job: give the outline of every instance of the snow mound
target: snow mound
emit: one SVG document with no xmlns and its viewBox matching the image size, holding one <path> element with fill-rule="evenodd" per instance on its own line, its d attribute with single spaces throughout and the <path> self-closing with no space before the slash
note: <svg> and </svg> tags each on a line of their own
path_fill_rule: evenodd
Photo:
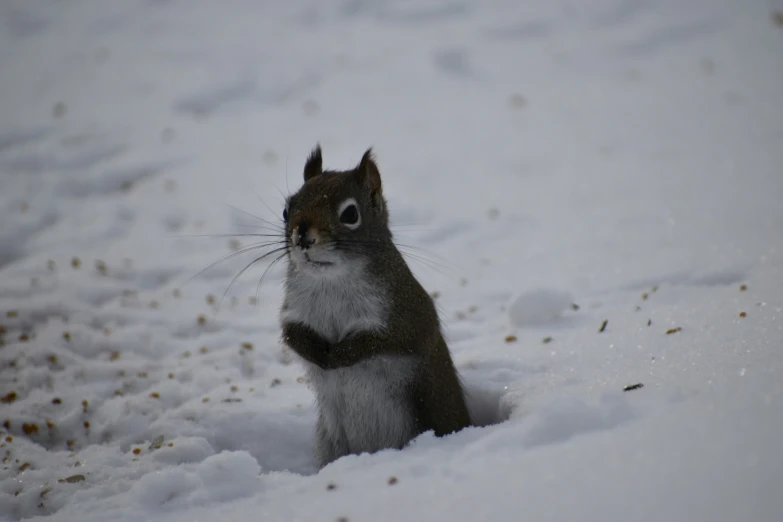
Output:
<svg viewBox="0 0 783 522">
<path fill-rule="evenodd" d="M 205 505 L 211 502 L 229 501 L 251 495 L 260 488 L 259 474 L 261 469 L 256 461 L 249 453 L 241 451 L 225 451 L 219 454 L 210 456 L 197 464 L 171 467 L 142 476 L 131 489 L 131 495 L 141 506 L 153 511 L 162 508 L 172 508 Z"/>
<path fill-rule="evenodd" d="M 572 307 L 573 297 L 567 292 L 550 289 L 537 289 L 522 293 L 513 300 L 508 309 L 508 315 L 512 324 L 518 326 L 530 326 L 543 325 L 553 322 L 562 317 L 564 312 Z"/>
</svg>

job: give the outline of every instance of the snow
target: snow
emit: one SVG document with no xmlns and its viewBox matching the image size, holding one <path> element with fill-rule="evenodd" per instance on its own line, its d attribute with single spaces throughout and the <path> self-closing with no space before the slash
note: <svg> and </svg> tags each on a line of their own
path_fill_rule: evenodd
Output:
<svg viewBox="0 0 783 522">
<path fill-rule="evenodd" d="M 511 324 L 518 326 L 530 326 L 554 321 L 561 318 L 567 309 L 578 309 L 578 305 L 574 306 L 573 298 L 569 293 L 555 290 L 536 289 L 521 294 L 514 299 L 509 308 L 508 312 Z"/>
<path fill-rule="evenodd" d="M 772 1 L 691 0 L 493 1 L 447 0 L 250 2 L 242 0 L 6 1 L 0 5 L 0 419 L 0 518 L 63 521 L 437 520 L 778 521 L 783 519 L 783 353 L 783 67 L 783 3 Z M 345 457 L 318 471 L 310 449 L 315 412 L 303 369 L 280 344 L 277 317 L 284 269 L 262 262 L 231 283 L 240 270 L 264 251 L 252 246 L 279 221 L 284 194 L 298 189 L 305 157 L 320 141 L 326 168 L 352 167 L 370 145 L 378 158 L 397 239 L 417 276 L 436 299 L 456 365 L 465 383 L 477 426 L 441 439 L 425 433 L 404 450 Z"/>
</svg>

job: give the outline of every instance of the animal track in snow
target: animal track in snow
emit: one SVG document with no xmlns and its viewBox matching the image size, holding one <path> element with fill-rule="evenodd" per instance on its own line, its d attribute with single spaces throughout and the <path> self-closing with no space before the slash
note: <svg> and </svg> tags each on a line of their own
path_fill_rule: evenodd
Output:
<svg viewBox="0 0 783 522">
<path fill-rule="evenodd" d="M 168 165 L 167 163 L 150 163 L 150 164 L 124 168 L 111 169 L 88 179 L 66 179 L 61 181 L 59 188 L 62 194 L 78 198 L 86 198 L 91 196 L 131 190 L 135 184 L 162 173 Z"/>
</svg>

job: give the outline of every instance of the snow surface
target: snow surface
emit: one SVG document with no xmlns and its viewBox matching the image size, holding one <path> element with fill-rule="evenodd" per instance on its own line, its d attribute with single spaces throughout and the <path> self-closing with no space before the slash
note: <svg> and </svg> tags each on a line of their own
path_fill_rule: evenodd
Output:
<svg viewBox="0 0 783 522">
<path fill-rule="evenodd" d="M 0 358 L 1 423 L 0 518 L 64 521 L 324 520 L 783 521 L 783 14 L 779 0 L 487 0 L 307 0 L 288 2 L 181 0 L 4 0 L 0 5 Z M 419 278 L 437 300 L 454 357 L 481 425 L 442 439 L 424 434 L 403 450 L 342 458 L 318 472 L 309 448 L 315 413 L 301 366 L 279 345 L 277 319 L 283 269 L 275 267 L 257 287 L 267 263 L 247 272 L 223 295 L 238 271 L 260 253 L 254 249 L 200 271 L 259 238 L 224 235 L 264 233 L 279 220 L 283 195 L 299 187 L 304 158 L 319 140 L 327 167 L 350 168 L 370 145 L 377 154 L 399 242 Z"/>
</svg>

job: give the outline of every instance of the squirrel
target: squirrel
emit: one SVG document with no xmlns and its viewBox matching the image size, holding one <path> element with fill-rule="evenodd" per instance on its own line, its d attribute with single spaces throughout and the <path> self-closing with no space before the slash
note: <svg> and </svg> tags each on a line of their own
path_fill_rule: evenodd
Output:
<svg viewBox="0 0 783 522">
<path fill-rule="evenodd" d="M 345 455 L 376 452 L 385 449 L 402 449 L 415 437 L 429 430 L 442 437 L 471 425 L 462 385 L 442 333 L 435 303 L 410 270 L 392 239 L 387 204 L 382 192 L 381 177 L 371 148 L 364 153 L 357 167 L 348 171 L 323 170 L 321 146 L 317 144 L 306 160 L 303 187 L 287 198 L 283 215 L 288 266 L 284 284 L 284 297 L 280 313 L 283 342 L 301 358 L 315 395 L 318 412 L 314 441 L 314 454 L 320 468 Z"/>
</svg>

